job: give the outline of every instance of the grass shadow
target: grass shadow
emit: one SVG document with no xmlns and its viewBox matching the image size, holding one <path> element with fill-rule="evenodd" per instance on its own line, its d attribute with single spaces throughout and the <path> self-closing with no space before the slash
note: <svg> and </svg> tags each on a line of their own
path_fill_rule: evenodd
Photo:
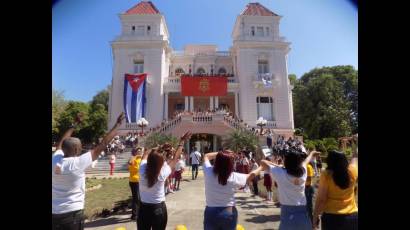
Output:
<svg viewBox="0 0 410 230">
<path fill-rule="evenodd" d="M 104 226 L 112 225 L 121 223 L 134 222 L 136 221 L 129 218 L 120 218 L 115 216 L 111 216 L 111 217 L 99 219 L 84 224 L 84 227 L 88 228 Z"/>
</svg>

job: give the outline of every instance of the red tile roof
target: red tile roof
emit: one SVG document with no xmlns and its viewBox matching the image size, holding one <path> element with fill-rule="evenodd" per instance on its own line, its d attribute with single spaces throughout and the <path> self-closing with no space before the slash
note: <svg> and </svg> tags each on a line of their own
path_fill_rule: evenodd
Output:
<svg viewBox="0 0 410 230">
<path fill-rule="evenodd" d="M 274 13 L 259 3 L 249 3 L 241 14 L 242 15 L 262 16 L 278 16 L 278 15 Z"/>
<path fill-rule="evenodd" d="M 125 14 L 161 14 L 151 1 L 141 1 L 133 7 L 126 11 Z"/>
</svg>

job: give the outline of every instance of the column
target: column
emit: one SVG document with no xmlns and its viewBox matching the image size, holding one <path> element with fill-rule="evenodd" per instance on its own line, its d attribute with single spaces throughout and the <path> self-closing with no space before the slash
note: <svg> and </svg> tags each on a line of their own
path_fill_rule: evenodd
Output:
<svg viewBox="0 0 410 230">
<path fill-rule="evenodd" d="M 213 98 L 215 98 L 211 96 L 210 99 L 210 110 L 213 110 L 214 108 L 214 102 Z"/>
<path fill-rule="evenodd" d="M 217 150 L 217 136 L 215 135 L 213 135 L 213 151 L 216 152 Z"/>
<path fill-rule="evenodd" d="M 238 98 L 238 94 L 239 93 L 235 92 L 235 116 L 238 117 L 239 117 L 239 107 Z"/>
<path fill-rule="evenodd" d="M 189 97 L 187 96 L 185 96 L 185 102 L 184 111 L 189 111 Z"/>
<path fill-rule="evenodd" d="M 168 119 L 168 94 L 166 91 L 165 96 L 165 103 L 164 101 L 165 105 L 165 109 L 164 113 L 165 115 L 165 119 Z"/>
<path fill-rule="evenodd" d="M 193 96 L 190 96 L 190 110 L 188 111 L 192 111 L 190 112 L 194 111 L 194 100 Z"/>
<path fill-rule="evenodd" d="M 215 107 L 218 108 L 219 108 L 219 98 L 217 95 L 215 98 Z"/>
</svg>

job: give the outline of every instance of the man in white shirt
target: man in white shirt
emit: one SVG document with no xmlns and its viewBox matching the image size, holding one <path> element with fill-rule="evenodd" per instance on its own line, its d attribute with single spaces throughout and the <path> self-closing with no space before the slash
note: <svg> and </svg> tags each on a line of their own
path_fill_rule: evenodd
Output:
<svg viewBox="0 0 410 230">
<path fill-rule="evenodd" d="M 71 137 L 76 125 L 80 123 L 82 119 L 80 114 L 77 116 L 76 123 L 69 128 L 58 143 L 57 150 L 53 155 L 52 160 L 52 229 L 71 229 L 80 230 L 84 229 L 84 220 L 83 215 L 85 192 L 85 171 L 98 157 L 108 143 L 115 135 L 125 116 L 121 113 L 115 125 L 103 139 L 101 143 L 91 150 L 81 155 L 82 148 L 81 141 L 77 138 Z"/>
<path fill-rule="evenodd" d="M 202 156 L 200 152 L 198 152 L 196 147 L 194 147 L 193 150 L 194 150 L 190 155 L 192 167 L 192 180 L 195 180 L 197 178 L 198 172 L 198 167 L 201 161 L 201 158 Z M 194 173 L 195 170 L 195 175 Z"/>
</svg>

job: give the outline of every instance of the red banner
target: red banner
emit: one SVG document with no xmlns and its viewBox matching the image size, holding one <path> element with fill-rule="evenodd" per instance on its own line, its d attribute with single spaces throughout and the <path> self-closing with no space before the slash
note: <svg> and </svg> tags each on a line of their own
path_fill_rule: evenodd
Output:
<svg viewBox="0 0 410 230">
<path fill-rule="evenodd" d="M 212 76 L 208 77 L 200 76 L 181 76 L 181 92 L 182 96 L 227 96 L 227 77 L 221 76 Z"/>
</svg>

